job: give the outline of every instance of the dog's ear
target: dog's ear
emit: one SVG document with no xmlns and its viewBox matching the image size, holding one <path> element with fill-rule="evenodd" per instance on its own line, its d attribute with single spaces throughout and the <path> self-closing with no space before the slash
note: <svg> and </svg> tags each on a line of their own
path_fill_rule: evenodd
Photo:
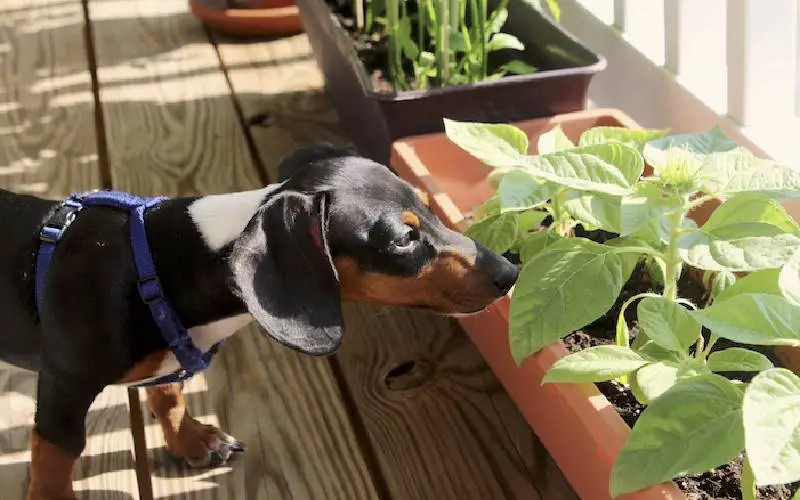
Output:
<svg viewBox="0 0 800 500">
<path fill-rule="evenodd" d="M 340 344 L 342 336 L 342 317 L 338 276 L 333 263 L 328 242 L 328 196 L 323 193 L 309 195 L 287 190 L 278 193 L 259 209 L 235 243 L 231 255 L 231 267 L 239 293 L 249 311 L 269 336 L 287 346 L 306 354 L 326 355 L 335 351 Z"/>
</svg>

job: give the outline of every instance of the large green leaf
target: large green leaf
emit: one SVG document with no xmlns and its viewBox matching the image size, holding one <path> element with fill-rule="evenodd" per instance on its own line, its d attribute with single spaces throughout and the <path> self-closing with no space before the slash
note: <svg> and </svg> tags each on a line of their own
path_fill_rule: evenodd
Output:
<svg viewBox="0 0 800 500">
<path fill-rule="evenodd" d="M 743 404 L 743 415 L 745 434 L 746 452 L 758 485 L 782 484 L 800 480 L 800 378 L 785 368 L 773 368 L 756 375 L 751 382 L 745 393 Z"/>
<path fill-rule="evenodd" d="M 634 148 L 621 143 L 613 142 L 608 143 L 584 146 L 577 150 L 583 153 L 595 155 L 607 163 L 615 166 L 621 172 L 627 181 L 628 185 L 632 186 L 640 180 L 644 170 L 644 159 L 638 151 Z"/>
<path fill-rule="evenodd" d="M 781 267 L 791 258 L 792 254 L 800 248 L 800 238 L 791 234 L 781 232 L 779 228 L 770 224 L 758 223 L 736 223 L 709 231 L 700 229 L 687 232 L 678 238 L 679 253 L 683 261 L 702 270 L 744 272 Z"/>
<path fill-rule="evenodd" d="M 714 153 L 729 152 L 741 149 L 739 145 L 726 136 L 719 127 L 716 126 L 701 133 L 694 133 L 670 135 L 647 143 L 644 148 L 644 154 L 646 161 L 657 171 L 661 171 L 670 161 L 687 161 L 698 166 L 705 162 L 707 156 Z"/>
<path fill-rule="evenodd" d="M 711 371 L 716 372 L 750 371 L 757 372 L 769 369 L 773 367 L 772 362 L 765 356 L 758 352 L 743 348 L 736 347 L 732 347 L 727 349 L 711 353 L 708 358 L 708 367 Z"/>
<path fill-rule="evenodd" d="M 767 294 L 749 293 L 736 295 L 722 301 L 716 302 L 709 307 L 689 313 L 718 336 L 741 343 L 755 345 L 783 345 L 796 346 L 800 345 L 800 307 L 789 302 L 783 297 Z"/>
<path fill-rule="evenodd" d="M 510 311 L 510 339 L 512 356 L 519 363 L 548 344 L 597 319 L 611 308 L 623 285 L 621 260 L 610 248 L 585 239 L 570 238 L 557 241 L 527 262 L 519 276 L 511 302 Z"/>
<path fill-rule="evenodd" d="M 710 158 L 703 170 L 705 180 L 704 189 L 708 192 L 718 195 L 745 192 L 759 192 L 776 198 L 787 198 L 800 196 L 800 168 L 779 164 L 770 160 L 759 159 L 747 153 L 733 153 L 725 155 L 714 156 Z"/>
<path fill-rule="evenodd" d="M 651 130 L 632 129 L 623 127 L 607 126 L 598 126 L 587 130 L 582 134 L 579 140 L 579 147 L 610 142 L 619 142 L 635 149 L 641 151 L 646 143 L 664 136 L 669 131 L 666 129 L 659 130 L 655 129 Z"/>
<path fill-rule="evenodd" d="M 446 118 L 444 120 L 445 132 L 449 140 L 475 157 L 488 165 L 499 167 L 511 167 L 520 165 L 520 158 L 528 152 L 528 139 L 525 133 L 515 126 L 504 124 L 491 124 L 451 120 Z"/>
<path fill-rule="evenodd" d="M 564 239 L 559 234 L 552 231 L 537 231 L 527 235 L 518 242 L 518 246 L 520 261 L 525 264 L 542 251 L 557 241 Z"/>
<path fill-rule="evenodd" d="M 659 238 L 668 237 L 668 230 L 661 232 L 661 227 L 665 225 L 663 218 L 668 214 L 681 208 L 681 199 L 674 196 L 666 196 L 656 183 L 642 182 L 636 186 L 636 191 L 630 195 L 622 197 L 620 205 L 620 234 L 625 235 L 631 235 L 643 228 L 650 226 L 659 234 Z"/>
<path fill-rule="evenodd" d="M 696 474 L 726 463 L 733 459 L 744 448 L 744 431 L 742 423 L 742 391 L 726 379 L 717 375 L 706 375 L 683 380 L 652 402 L 641 415 L 616 460 L 611 475 L 611 495 L 615 497 L 625 493 L 636 491 L 684 475 Z"/>
<path fill-rule="evenodd" d="M 628 347 L 610 345 L 589 347 L 560 359 L 554 363 L 544 376 L 543 383 L 566 382 L 597 382 L 606 381 L 630 373 L 648 362 Z"/>
<path fill-rule="evenodd" d="M 778 278 L 780 271 L 777 267 L 753 272 L 744 277 L 737 280 L 735 284 L 725 289 L 714 298 L 715 302 L 720 302 L 740 294 L 759 293 L 781 296 L 781 291 L 778 285 Z"/>
<path fill-rule="evenodd" d="M 603 160 L 597 154 L 600 147 L 609 149 L 616 145 L 608 144 L 541 155 L 525 157 L 524 164 L 534 175 L 544 180 L 574 189 L 604 193 L 615 195 L 623 195 L 630 192 L 631 183 L 620 168 Z"/>
<path fill-rule="evenodd" d="M 586 224 L 614 233 L 620 233 L 620 201 L 619 197 L 603 194 L 571 190 L 567 190 L 564 197 L 563 205 L 568 214 L 575 220 L 581 223 Z"/>
<path fill-rule="evenodd" d="M 787 263 L 783 267 L 780 272 L 778 279 L 778 286 L 780 291 L 784 297 L 795 305 L 800 306 L 800 249 L 797 249 Z"/>
<path fill-rule="evenodd" d="M 518 229 L 518 219 L 516 213 L 508 212 L 507 213 L 490 215 L 474 223 L 465 231 L 465 235 L 483 244 L 494 252 L 501 254 L 509 250 L 517 237 Z"/>
<path fill-rule="evenodd" d="M 663 297 L 646 297 L 637 306 L 637 316 L 640 327 L 644 329 L 649 339 L 665 349 L 682 352 L 686 350 L 697 341 L 701 330 L 701 324 L 689 314 L 686 308 L 675 302 Z"/>
<path fill-rule="evenodd" d="M 723 227 L 741 223 L 761 223 L 773 225 L 786 232 L 793 233 L 800 231 L 800 227 L 781 205 L 769 197 L 759 193 L 741 193 L 735 195 L 720 205 L 712 214 L 708 220 L 701 228 L 705 231 L 710 232 Z"/>
<path fill-rule="evenodd" d="M 632 383 L 636 385 L 638 394 L 637 397 L 643 404 L 649 404 L 675 385 L 678 381 L 678 377 L 680 362 L 670 359 L 663 359 L 643 367 L 636 372 L 633 378 Z"/>
<path fill-rule="evenodd" d="M 606 246 L 613 247 L 615 252 L 619 255 L 622 261 L 622 273 L 623 281 L 627 282 L 639 261 L 645 253 L 643 250 L 651 249 L 648 244 L 640 240 L 629 237 L 618 237 L 609 240 L 604 243 Z"/>
<path fill-rule="evenodd" d="M 500 199 L 501 211 L 511 211 L 526 210 L 534 207 L 548 200 L 551 196 L 551 192 L 550 185 L 539 180 L 528 171 L 520 169 L 513 169 L 505 174 L 500 181 L 498 188 L 498 194 Z"/>
<path fill-rule="evenodd" d="M 537 147 L 538 154 L 548 154 L 574 148 L 575 146 L 572 142 L 566 135 L 560 125 L 556 125 L 555 127 L 541 135 L 538 140 Z"/>
</svg>

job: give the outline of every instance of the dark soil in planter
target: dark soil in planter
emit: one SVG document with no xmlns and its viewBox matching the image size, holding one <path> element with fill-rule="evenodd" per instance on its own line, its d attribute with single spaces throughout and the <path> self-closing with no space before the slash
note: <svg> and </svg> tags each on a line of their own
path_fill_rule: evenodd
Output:
<svg viewBox="0 0 800 500">
<path fill-rule="evenodd" d="M 633 295 L 646 291 L 659 291 L 659 287 L 654 284 L 644 266 L 640 264 L 624 287 L 621 297 L 609 313 L 581 331 L 576 331 L 565 338 L 564 342 L 569 352 L 576 352 L 591 346 L 610 344 L 614 343 L 616 318 L 623 302 Z M 741 496 L 739 482 L 742 470 L 742 455 L 729 463 L 712 471 L 673 480 L 690 500 L 741 500 Z M 632 427 L 646 407 L 637 401 L 628 388 L 613 381 L 595 384 L 602 394 L 611 402 L 628 426 Z M 679 282 L 680 295 L 697 304 L 703 304 L 705 291 L 702 285 L 685 273 Z M 772 486 L 759 488 L 759 498 L 774 500 L 790 500 L 792 496 L 800 487 L 800 482 L 782 486 Z M 635 307 L 631 306 L 625 313 L 629 323 L 635 325 Z M 745 380 L 753 374 L 741 373 L 726 373 L 727 377 Z M 714 350 L 725 348 L 735 344 L 720 340 L 715 346 Z M 631 329 L 631 336 L 635 337 L 639 329 L 634 325 Z M 775 358 L 771 351 L 761 350 L 775 362 Z"/>
<path fill-rule="evenodd" d="M 389 78 L 388 49 L 388 41 L 386 37 L 376 34 L 359 32 L 356 27 L 355 14 L 353 7 L 353 2 L 338 0 L 325 0 L 341 25 L 347 32 L 353 42 L 355 50 L 371 79 L 374 89 L 379 92 L 393 93 L 393 88 Z M 488 64 L 488 74 L 493 74 L 503 64 L 512 60 L 519 51 L 509 50 L 502 50 L 489 53 Z M 404 58 L 404 72 L 407 77 L 406 82 L 412 90 L 417 88 L 417 81 L 413 78 L 414 72 L 411 63 Z M 541 70 L 549 69 L 545 60 L 531 60 L 527 56 L 524 61 Z M 410 1 L 407 5 L 409 14 L 415 13 L 417 4 Z M 417 33 L 417 25 L 412 18 L 411 33 Z"/>
</svg>

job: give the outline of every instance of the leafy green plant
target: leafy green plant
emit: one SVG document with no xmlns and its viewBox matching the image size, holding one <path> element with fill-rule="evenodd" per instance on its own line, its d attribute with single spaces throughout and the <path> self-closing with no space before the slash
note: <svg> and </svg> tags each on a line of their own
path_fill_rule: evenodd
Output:
<svg viewBox="0 0 800 500">
<path fill-rule="evenodd" d="M 520 59 L 513 59 L 491 72 L 488 63 L 489 53 L 507 49 L 522 51 L 525 47 L 516 37 L 501 31 L 508 18 L 507 0 L 502 0 L 493 11 L 489 12 L 487 0 L 354 0 L 357 31 L 364 33 L 375 33 L 388 39 L 388 76 L 395 91 L 472 83 L 500 78 L 507 74 L 527 74 L 537 70 Z M 546 7 L 556 19 L 560 15 L 557 0 L 545 0 Z M 532 3 L 539 9 L 545 9 L 540 0 Z"/>
<path fill-rule="evenodd" d="M 638 259 L 648 259 L 660 270 L 663 292 L 638 294 L 624 303 L 617 320 L 616 344 L 588 348 L 559 360 L 550 369 L 543 382 L 596 382 L 618 379 L 630 382 L 631 392 L 646 406 L 615 464 L 610 485 L 613 496 L 724 464 L 746 451 L 743 498 L 754 498 L 756 486 L 800 480 L 800 379 L 757 352 L 739 347 L 711 352 L 719 337 L 748 345 L 800 345 L 800 228 L 778 201 L 800 195 L 800 170 L 757 158 L 714 128 L 703 133 L 665 136 L 659 132 L 600 127 L 585 131 L 575 146 L 557 128 L 539 138 L 539 155 L 529 156 L 526 135 L 512 126 L 447 122 L 447 132 L 452 141 L 495 169 L 497 200 L 488 202 L 470 234 L 497 250 L 519 248 L 533 235 L 520 235 L 519 226 L 525 211 L 541 207 L 555 219 L 592 226 L 621 235 L 603 244 L 577 238 L 536 236 L 539 242 L 535 252 L 520 252 L 523 268 L 512 296 L 509 333 L 513 357 L 519 362 L 554 341 L 598 319 L 611 308 Z M 694 304 L 679 296 L 678 280 L 685 265 L 704 271 L 711 298 L 706 304 Z M 687 215 L 712 198 L 723 202 L 700 228 Z M 636 302 L 639 331 L 632 344 L 624 312 Z M 731 380 L 719 374 L 733 371 L 758 373 L 749 383 Z M 653 168 L 653 175 L 642 177 L 645 162 Z M 738 281 L 734 273 L 751 273 Z M 711 331 L 707 341 L 702 328 Z"/>
</svg>

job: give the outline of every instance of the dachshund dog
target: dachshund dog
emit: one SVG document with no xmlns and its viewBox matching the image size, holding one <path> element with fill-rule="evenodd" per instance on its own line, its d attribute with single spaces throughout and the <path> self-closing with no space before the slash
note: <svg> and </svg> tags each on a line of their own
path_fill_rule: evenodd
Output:
<svg viewBox="0 0 800 500">
<path fill-rule="evenodd" d="M 410 185 L 385 166 L 365 159 L 349 148 L 323 143 L 299 150 L 282 161 L 280 181 L 258 190 L 196 197 L 145 199 L 122 193 L 94 192 L 55 202 L 0 190 L 3 241 L 0 245 L 0 360 L 39 373 L 28 499 L 73 499 L 72 470 L 85 445 L 85 417 L 92 402 L 107 385 L 146 386 L 148 406 L 163 429 L 169 451 L 194 467 L 221 464 L 244 446 L 217 428 L 199 423 L 186 412 L 180 382 L 205 367 L 223 340 L 254 319 L 268 337 L 302 353 L 317 356 L 333 354 L 343 340 L 341 300 L 428 310 L 447 315 L 478 313 L 510 291 L 518 276 L 517 268 L 505 258 L 442 224 Z"/>
</svg>

